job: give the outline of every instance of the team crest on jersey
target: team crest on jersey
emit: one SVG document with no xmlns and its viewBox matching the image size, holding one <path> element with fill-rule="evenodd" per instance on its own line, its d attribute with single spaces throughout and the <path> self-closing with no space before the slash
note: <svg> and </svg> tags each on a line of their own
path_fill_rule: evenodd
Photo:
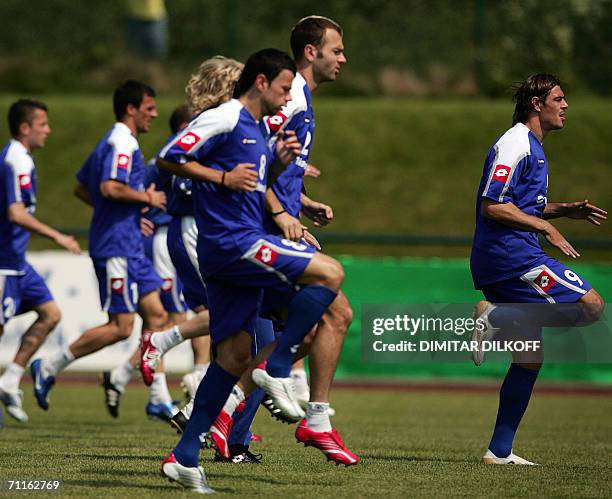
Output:
<svg viewBox="0 0 612 499">
<path fill-rule="evenodd" d="M 257 140 L 253 138 L 246 138 L 246 137 L 242 139 L 242 143 L 246 145 L 248 144 L 252 145 L 257 143 Z"/>
<path fill-rule="evenodd" d="M 182 149 L 187 152 L 191 149 L 201 140 L 199 136 L 192 132 L 188 132 L 179 139 L 176 144 Z"/>
<path fill-rule="evenodd" d="M 171 291 L 173 287 L 173 279 L 171 278 L 165 278 L 164 280 L 163 278 L 162 288 L 161 286 L 162 291 L 167 293 Z"/>
<path fill-rule="evenodd" d="M 267 265 L 272 266 L 278 257 L 278 253 L 274 250 L 265 244 L 261 244 L 256 253 L 255 258 L 259 261 Z"/>
<path fill-rule="evenodd" d="M 272 132 L 276 132 L 282 127 L 283 123 L 287 120 L 287 116 L 281 112 L 279 112 L 273 116 L 269 116 L 266 118 L 266 122 L 269 128 Z"/>
<path fill-rule="evenodd" d="M 127 170 L 130 162 L 130 156 L 125 154 L 124 154 L 119 153 L 117 157 L 117 167 L 121 169 Z"/>
<path fill-rule="evenodd" d="M 31 189 L 32 187 L 32 183 L 31 176 L 28 174 L 21 174 L 23 175 L 18 175 L 18 179 L 20 188 L 23 189 Z"/>
<path fill-rule="evenodd" d="M 124 278 L 111 278 L 111 290 L 113 294 L 123 294 L 124 290 Z"/>
<path fill-rule="evenodd" d="M 509 177 L 511 170 L 510 166 L 499 164 L 495 166 L 492 179 L 500 182 L 505 183 Z"/>
<path fill-rule="evenodd" d="M 543 270 L 538 275 L 535 279 L 534 282 L 542 291 L 547 292 L 557 281 L 547 272 Z"/>
</svg>

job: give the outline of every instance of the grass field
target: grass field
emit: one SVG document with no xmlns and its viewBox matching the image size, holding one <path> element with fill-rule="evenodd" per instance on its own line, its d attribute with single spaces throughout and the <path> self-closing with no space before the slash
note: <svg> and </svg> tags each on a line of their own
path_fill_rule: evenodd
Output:
<svg viewBox="0 0 612 499">
<path fill-rule="evenodd" d="M 517 454 L 541 463 L 540 467 L 485 466 L 478 462 L 487 445 L 496 411 L 497 393 L 371 391 L 342 389 L 335 392 L 333 402 L 338 411 L 335 422 L 349 446 L 361 456 L 363 462 L 352 468 L 337 467 L 325 461 L 319 451 L 297 445 L 292 437 L 293 429 L 275 422 L 264 412 L 258 415 L 253 428 L 265 438 L 252 449 L 265 455 L 262 465 L 231 465 L 211 462 L 211 450 L 201 454 L 210 483 L 218 492 L 243 496 L 278 497 L 610 497 L 612 441 L 612 400 L 608 397 L 537 394 L 533 399 L 515 443 Z M 65 484 L 56 497 L 181 497 L 189 495 L 157 476 L 161 459 L 176 443 L 177 436 L 165 425 L 144 419 L 145 388 L 131 386 L 122 404 L 120 418 L 113 421 L 105 412 L 101 389 L 91 384 L 62 383 L 61 379 L 52 392 L 50 413 L 43 413 L 36 406 L 27 383 L 25 405 L 31 417 L 30 424 L 21 425 L 10 420 L 0 434 L 0 475 L 2 479 L 61 479 Z"/>
</svg>

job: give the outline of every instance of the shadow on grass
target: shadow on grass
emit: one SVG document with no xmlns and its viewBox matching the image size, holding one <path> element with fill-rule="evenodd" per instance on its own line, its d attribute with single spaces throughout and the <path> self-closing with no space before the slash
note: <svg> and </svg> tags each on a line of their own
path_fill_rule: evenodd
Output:
<svg viewBox="0 0 612 499">
<path fill-rule="evenodd" d="M 115 480 L 65 480 L 63 485 L 64 489 L 69 486 L 80 486 L 98 488 L 122 488 L 145 489 L 160 491 L 176 490 L 177 487 L 173 484 L 160 482 L 160 485 L 156 485 L 137 483 L 127 481 Z"/>
<path fill-rule="evenodd" d="M 75 457 L 88 458 L 111 461 L 127 460 L 130 461 L 150 461 L 158 463 L 161 467 L 161 462 L 164 456 L 136 455 L 105 454 L 74 454 Z"/>
<path fill-rule="evenodd" d="M 375 454 L 369 453 L 371 454 L 361 454 L 360 456 L 362 460 L 373 459 L 383 461 L 413 462 L 419 462 L 462 463 L 469 464 L 473 462 L 464 458 L 444 458 L 421 456 L 399 456 L 393 455 Z"/>
</svg>

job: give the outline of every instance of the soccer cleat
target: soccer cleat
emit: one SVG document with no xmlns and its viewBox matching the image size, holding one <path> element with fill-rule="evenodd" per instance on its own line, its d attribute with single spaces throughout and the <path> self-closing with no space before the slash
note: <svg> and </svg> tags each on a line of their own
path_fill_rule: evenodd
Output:
<svg viewBox="0 0 612 499">
<path fill-rule="evenodd" d="M 174 428 L 179 435 L 182 434 L 188 422 L 188 418 L 185 415 L 181 409 L 175 415 L 170 418 L 169 422 L 171 427 Z"/>
<path fill-rule="evenodd" d="M 204 371 L 199 370 L 188 373 L 183 376 L 180 384 L 187 399 L 194 399 L 195 395 L 200 382 L 203 376 Z"/>
<path fill-rule="evenodd" d="M 282 413 L 275 405 L 273 400 L 266 394 L 261 404 L 265 409 L 269 411 L 270 415 L 279 421 L 284 423 L 291 424 L 295 422 L 289 419 L 285 416 Z"/>
<path fill-rule="evenodd" d="M 100 377 L 100 381 L 105 393 L 105 401 L 108 411 L 113 418 L 118 418 L 118 411 L 119 403 L 122 393 L 123 392 L 119 391 L 111 381 L 111 375 L 110 371 L 103 371 Z"/>
<path fill-rule="evenodd" d="M 19 422 L 24 423 L 28 422 L 28 415 L 23 409 L 22 405 L 23 393 L 20 389 L 13 392 L 9 392 L 0 387 L 0 399 L 4 404 L 9 415 Z"/>
<path fill-rule="evenodd" d="M 490 341 L 499 329 L 492 326 L 489 321 L 488 315 L 497 307 L 490 302 L 483 300 L 475 304 L 473 316 L 474 321 L 478 321 L 476 326 L 474 328 L 471 339 L 472 345 L 476 342 L 476 349 L 472 349 L 471 354 L 473 362 L 476 366 L 480 366 L 484 361 L 484 352 L 482 346 L 483 341 Z M 479 323 L 483 325 L 482 327 L 478 327 Z"/>
<path fill-rule="evenodd" d="M 312 446 L 322 451 L 326 456 L 328 460 L 347 466 L 354 465 L 359 462 L 359 457 L 350 451 L 343 442 L 335 428 L 328 432 L 319 432 L 311 430 L 308 426 L 306 419 L 303 419 L 295 432 L 295 436 L 298 443 L 302 443 L 306 446 Z"/>
<path fill-rule="evenodd" d="M 39 406 L 44 410 L 48 410 L 49 406 L 48 394 L 55 381 L 55 377 L 53 376 L 43 377 L 41 371 L 41 359 L 36 359 L 31 363 L 30 368 L 31 374 L 34 382 L 33 385 L 34 395 Z"/>
<path fill-rule="evenodd" d="M 275 378 L 271 376 L 263 369 L 257 368 L 252 371 L 252 378 L 255 384 L 262 388 L 272 400 L 274 406 L 280 413 L 287 422 L 294 423 L 305 417 L 305 413 L 300 406 L 295 396 L 293 385 L 291 378 Z M 273 412 L 272 414 L 279 419 L 283 420 Z"/>
<path fill-rule="evenodd" d="M 179 412 L 176 406 L 172 403 L 166 403 L 154 404 L 149 401 L 145 408 L 146 413 L 149 418 L 165 422 L 170 422 L 173 416 Z"/>
<path fill-rule="evenodd" d="M 216 492 L 208 486 L 203 468 L 201 467 L 187 467 L 179 464 L 172 452 L 170 455 L 162 461 L 161 471 L 161 475 L 191 491 L 203 494 L 208 494 Z"/>
<path fill-rule="evenodd" d="M 151 338 L 154 333 L 147 332 L 142 334 L 141 347 L 141 358 L 139 368 L 144 382 L 146 386 L 150 386 L 153 382 L 155 370 L 160 362 L 162 355 L 152 343 Z"/>
<path fill-rule="evenodd" d="M 258 443 L 263 442 L 263 438 L 261 435 L 253 433 L 251 433 L 251 437 L 249 441 Z"/>
<path fill-rule="evenodd" d="M 207 437 L 211 440 L 213 446 L 219 453 L 223 457 L 227 459 L 230 458 L 230 453 L 228 443 L 229 435 L 233 425 L 233 420 L 230 414 L 228 414 L 223 408 L 211 426 Z"/>
<path fill-rule="evenodd" d="M 505 464 L 518 465 L 537 465 L 537 464 L 524 459 L 512 453 L 512 450 L 507 457 L 501 458 L 496 456 L 488 449 L 483 457 L 484 464 L 497 464 L 501 465 Z"/>
</svg>

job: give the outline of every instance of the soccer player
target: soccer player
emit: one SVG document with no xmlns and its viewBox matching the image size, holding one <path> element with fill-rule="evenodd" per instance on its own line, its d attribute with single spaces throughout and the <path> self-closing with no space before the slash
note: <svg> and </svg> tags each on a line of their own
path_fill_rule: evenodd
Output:
<svg viewBox="0 0 612 499">
<path fill-rule="evenodd" d="M 137 140 L 139 133 L 146 133 L 157 114 L 154 89 L 143 83 L 129 79 L 114 90 L 113 105 L 117 122 L 103 137 L 77 174 L 76 196 L 94 207 L 89 234 L 89 249 L 98 281 L 102 309 L 110 315 L 107 323 L 86 331 L 76 340 L 53 357 L 35 360 L 30 367 L 35 381 L 34 392 L 39 405 L 45 410 L 49 408 L 48 395 L 58 373 L 73 361 L 129 337 L 132 332 L 136 310 L 142 316 L 144 329 L 154 330 L 163 328 L 167 322 L 167 315 L 160 301 L 159 292 L 162 282 L 149 261 L 145 258 L 140 223 L 141 210 L 144 205 L 164 209 L 166 202 L 165 194 L 151 186 L 145 191 L 143 186 L 145 165 Z M 104 385 L 107 407 L 113 417 L 117 417 L 119 401 L 132 372 L 117 373 L 113 372 L 114 376 L 104 375 Z"/>
<path fill-rule="evenodd" d="M 474 314 L 488 325 L 484 330 L 475 331 L 472 339 L 478 342 L 480 348 L 472 354 L 477 366 L 483 362 L 482 340 L 490 338 L 499 328 L 506 333 L 518 333 L 531 338 L 540 336 L 542 326 L 588 324 L 599 319 L 605 307 L 602 298 L 587 282 L 568 267 L 545 253 L 538 241 L 538 234 L 542 234 L 550 243 L 568 257 L 576 258 L 580 255 L 548 219 L 563 217 L 586 220 L 596 225 L 607 218 L 607 212 L 586 201 L 558 203 L 547 202 L 548 162 L 541 143 L 551 131 L 563 128 L 568 105 L 559 80 L 551 74 L 534 74 L 518 86 L 514 97 L 516 101 L 512 127 L 502 135 L 490 149 L 485 162 L 476 205 L 476 228 L 471 256 L 471 270 L 476 289 L 482 290 L 486 300 L 477 304 Z M 535 464 L 513 453 L 513 439 L 527 407 L 542 361 L 541 355 L 526 359 L 515 356 L 501 387 L 498 412 L 492 438 L 483 459 L 486 464 Z M 536 314 L 530 314 L 527 306 L 493 305 L 504 304 L 540 304 Z"/>
<path fill-rule="evenodd" d="M 34 100 L 20 99 L 11 105 L 8 115 L 9 128 L 12 138 L 0 153 L 0 337 L 4 330 L 4 325 L 13 317 L 33 310 L 38 316 L 23 335 L 20 346 L 12 362 L 0 377 L 0 398 L 6 407 L 8 414 L 20 422 L 28 422 L 28 417 L 22 406 L 22 393 L 19 387 L 22 376 L 28 362 L 60 320 L 61 313 L 43 279 L 26 260 L 26 251 L 31 231 L 43 235 L 74 254 L 80 254 L 80 247 L 74 237 L 60 232 L 35 218 L 37 184 L 35 167 L 32 157 L 34 150 L 44 147 L 51 130 L 47 113 L 48 109 L 44 103 Z"/>
<path fill-rule="evenodd" d="M 279 301 L 284 300 L 288 307 L 287 323 L 278 346 L 284 348 L 284 343 L 299 344 L 335 298 L 344 278 L 343 269 L 338 262 L 306 245 L 264 233 L 263 224 L 268 168 L 273 160 L 286 165 L 294 159 L 301 148 L 291 131 L 278 140 L 273 152 L 259 123 L 263 116 L 275 114 L 290 98 L 291 84 L 296 71 L 295 62 L 286 54 L 274 49 L 266 49 L 253 54 L 246 63 L 237 86 L 238 98 L 201 114 L 174 143 L 161 153 L 158 164 L 189 165 L 194 168 L 205 164 L 212 168 L 200 168 L 200 177 L 195 185 L 194 204 L 198 233 L 198 256 L 200 268 L 207 286 L 211 323 L 211 335 L 217 354 L 197 390 L 193 413 L 179 443 L 162 465 L 162 473 L 192 490 L 209 491 L 203 470 L 197 466 L 201 441 L 228 398 L 240 376 L 249 369 L 251 340 L 263 288 L 277 290 Z M 241 163 L 249 164 L 257 174 L 250 192 L 236 192 L 225 188 L 226 175 Z M 184 167 L 184 174 L 189 175 L 189 167 Z"/>
</svg>

